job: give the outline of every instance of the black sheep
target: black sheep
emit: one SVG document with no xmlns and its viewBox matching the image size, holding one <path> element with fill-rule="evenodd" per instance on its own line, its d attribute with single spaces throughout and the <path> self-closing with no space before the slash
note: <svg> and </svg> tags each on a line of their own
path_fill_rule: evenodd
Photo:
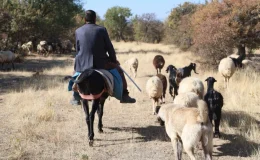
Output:
<svg viewBox="0 0 260 160">
<path fill-rule="evenodd" d="M 190 65 L 183 68 L 180 68 L 179 67 L 178 72 L 180 72 L 182 76 L 182 79 L 188 77 L 192 76 L 191 75 L 191 72 L 193 69 L 194 73 L 198 74 L 196 71 L 196 64 L 194 63 L 190 63 Z"/>
<path fill-rule="evenodd" d="M 164 56 L 158 55 L 156 55 L 153 60 L 153 64 L 157 72 L 158 73 L 156 74 L 161 73 L 161 69 L 164 67 L 165 61 L 163 57 Z"/>
<path fill-rule="evenodd" d="M 245 58 L 245 56 L 243 55 L 241 55 L 237 58 L 230 57 L 235 65 L 236 68 L 242 68 L 243 64 L 242 66 L 242 62 Z"/>
<path fill-rule="evenodd" d="M 212 77 L 208 77 L 205 81 L 207 81 L 207 85 L 208 87 L 206 95 L 204 96 L 204 100 L 205 100 L 208 106 L 209 112 L 209 118 L 212 124 L 212 120 L 214 120 L 215 128 L 214 137 L 220 137 L 219 127 L 221 118 L 221 112 L 223 105 L 223 99 L 222 94 L 214 90 L 214 82 L 218 82 Z"/>
<path fill-rule="evenodd" d="M 169 65 L 166 70 L 167 73 L 170 72 L 169 77 L 169 85 L 170 83 L 169 92 L 170 94 L 174 99 L 177 94 L 178 96 L 178 86 L 179 88 L 178 84 L 179 80 L 178 80 L 179 78 L 177 77 L 177 73 L 176 69 L 177 70 L 175 66 L 171 65 Z M 173 96 L 172 91 L 174 88 L 174 94 Z"/>
</svg>

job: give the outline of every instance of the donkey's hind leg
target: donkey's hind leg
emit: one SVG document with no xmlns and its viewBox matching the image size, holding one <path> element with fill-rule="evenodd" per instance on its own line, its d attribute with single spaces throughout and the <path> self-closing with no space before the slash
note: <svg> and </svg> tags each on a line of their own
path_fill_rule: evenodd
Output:
<svg viewBox="0 0 260 160">
<path fill-rule="evenodd" d="M 94 138 L 94 130 L 93 126 L 94 122 L 95 114 L 99 106 L 99 100 L 101 99 L 98 99 L 94 100 L 92 105 L 92 109 L 89 115 L 90 125 L 89 124 L 90 128 L 89 141 L 89 145 L 92 146 L 93 146 Z"/>
<path fill-rule="evenodd" d="M 88 102 L 87 100 L 83 99 L 82 104 L 83 102 L 83 108 L 85 113 L 87 126 L 88 128 L 88 136 L 90 139 L 91 134 L 90 121 L 89 109 Z"/>
<path fill-rule="evenodd" d="M 99 106 L 97 110 L 98 116 L 99 117 L 98 126 L 99 133 L 102 133 L 103 131 L 103 125 L 102 121 L 103 113 L 104 104 L 108 96 L 107 92 L 106 94 L 105 92 L 101 97 L 100 99 Z"/>
<path fill-rule="evenodd" d="M 103 128 L 102 130 L 103 126 L 102 119 L 103 115 L 103 111 L 104 103 L 101 103 L 101 101 L 97 110 L 98 116 L 99 117 L 98 126 L 99 133 L 103 133 Z"/>
<path fill-rule="evenodd" d="M 99 119 L 98 120 L 98 129 L 99 133 L 103 133 L 103 128 L 102 130 L 103 126 L 102 120 L 103 114 L 103 105 L 101 104 L 99 104 L 99 106 L 97 110 L 98 115 Z"/>
</svg>

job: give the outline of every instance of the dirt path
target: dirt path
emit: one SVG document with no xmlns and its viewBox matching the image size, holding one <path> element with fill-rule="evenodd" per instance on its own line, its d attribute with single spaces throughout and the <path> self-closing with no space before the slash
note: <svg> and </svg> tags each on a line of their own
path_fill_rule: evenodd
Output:
<svg viewBox="0 0 260 160">
<path fill-rule="evenodd" d="M 150 159 L 157 160 L 167 160 L 174 159 L 173 154 L 173 149 L 170 141 L 166 134 L 165 129 L 156 122 L 156 116 L 152 115 L 151 101 L 147 97 L 145 90 L 145 84 L 150 75 L 146 73 L 140 74 L 139 71 L 139 76 L 135 79 L 137 84 L 144 90 L 142 94 L 128 81 L 129 85 L 129 89 L 132 96 L 137 98 L 137 103 L 133 104 L 121 104 L 113 98 L 108 99 L 105 104 L 103 120 L 104 130 L 103 134 L 97 133 L 97 116 L 95 123 L 95 138 L 94 147 L 88 147 L 87 127 L 85 123 L 83 110 L 81 106 L 72 106 L 65 100 L 59 108 L 59 120 L 56 124 L 56 127 L 59 132 L 58 143 L 44 138 L 40 138 L 33 142 L 28 142 L 25 148 L 28 150 L 22 159 L 67 159 L 112 160 L 146 160 Z M 11 121 L 15 114 L 15 108 L 11 108 L 3 105 L 3 101 L 8 101 L 3 93 L 0 98 L 0 151 L 0 159 L 11 159 L 9 154 L 14 152 L 11 143 L 14 136 L 20 132 L 17 122 Z M 243 150 L 243 146 L 235 146 L 237 135 L 226 134 L 220 139 L 214 139 L 214 148 L 213 159 L 226 160 L 251 159 Z M 195 150 L 197 158 L 202 160 L 202 150 Z M 170 103 L 171 99 L 167 93 L 166 103 Z M 183 159 L 189 159 L 184 152 Z M 70 93 L 67 94 L 66 100 L 70 97 Z M 148 69 L 153 71 L 153 68 Z"/>
</svg>

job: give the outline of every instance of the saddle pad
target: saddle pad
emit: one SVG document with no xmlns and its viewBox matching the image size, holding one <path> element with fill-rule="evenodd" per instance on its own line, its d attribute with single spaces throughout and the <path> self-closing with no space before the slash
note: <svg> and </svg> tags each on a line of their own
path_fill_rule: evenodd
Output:
<svg viewBox="0 0 260 160">
<path fill-rule="evenodd" d="M 108 91 L 109 95 L 114 97 L 119 100 L 123 99 L 122 98 L 123 90 L 123 86 L 122 79 L 117 69 L 113 69 L 108 71 L 103 69 L 98 69 L 100 70 L 94 70 L 97 72 L 102 75 L 106 83 L 107 89 L 107 93 Z M 72 90 L 74 83 L 73 81 L 70 81 L 68 89 L 70 91 Z M 75 81 L 79 76 L 81 74 L 78 72 L 72 76 Z"/>
</svg>

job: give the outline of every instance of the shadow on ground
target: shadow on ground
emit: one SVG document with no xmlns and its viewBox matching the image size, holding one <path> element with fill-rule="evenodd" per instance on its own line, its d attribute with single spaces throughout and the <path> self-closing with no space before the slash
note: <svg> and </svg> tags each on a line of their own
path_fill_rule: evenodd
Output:
<svg viewBox="0 0 260 160">
<path fill-rule="evenodd" d="M 228 134 L 222 133 L 222 139 L 224 139 L 228 141 L 228 143 L 225 143 L 221 145 L 217 145 L 215 146 L 220 153 L 216 153 L 216 156 L 231 156 L 238 157 L 236 156 L 245 157 L 249 157 L 254 154 L 254 153 L 260 149 L 260 144 L 250 141 L 243 136 L 244 135 Z M 222 123 L 227 123 L 228 125 L 229 126 L 238 130 L 242 133 L 247 133 L 247 132 L 253 123 L 254 124 L 258 125 L 259 121 L 245 112 L 238 111 L 234 112 L 234 111 L 230 112 L 224 111 L 223 114 Z"/>
<path fill-rule="evenodd" d="M 23 76 L 16 74 L 16 72 L 9 71 L 5 71 L 5 74 L 0 74 L 0 94 L 2 94 L 14 91 L 22 91 L 27 88 L 32 87 L 37 90 L 41 90 L 46 89 L 51 87 L 55 87 L 56 83 L 63 80 L 64 76 L 62 75 L 45 75 L 43 71 L 43 73 L 40 71 L 51 69 L 55 67 L 60 67 L 62 68 L 72 64 L 73 63 L 71 59 L 65 59 L 61 60 L 57 59 L 47 59 L 43 57 L 35 58 L 30 57 L 27 59 L 22 63 L 16 63 L 15 66 L 15 70 L 13 71 L 21 71 L 30 72 L 33 74 L 30 76 Z M 35 72 L 39 72 L 39 75 L 34 76 Z"/>
<path fill-rule="evenodd" d="M 106 127 L 109 129 L 113 130 L 113 131 L 128 132 L 136 133 L 141 136 L 135 137 L 133 138 L 136 139 L 144 141 L 144 142 L 157 140 L 162 141 L 170 141 L 170 140 L 167 135 L 164 127 L 157 125 L 159 126 L 155 126 L 139 127 L 132 127 L 134 128 L 128 127 L 124 127 L 120 128 L 116 127 Z"/>
<path fill-rule="evenodd" d="M 1 78 L 1 75 L 0 78 L 0 85 L 1 83 L 0 90 L 0 95 L 3 94 L 13 92 L 21 92 L 29 88 L 33 88 L 35 90 L 46 90 L 53 87 L 57 86 L 57 82 L 62 82 L 67 83 L 69 82 L 64 81 L 64 76 L 62 75 L 39 75 L 36 77 L 30 76 L 32 77 L 18 76 L 14 74 L 7 74 L 5 78 Z"/>
<path fill-rule="evenodd" d="M 228 124 L 228 126 L 233 127 L 235 127 L 241 130 L 241 129 L 246 130 L 253 124 L 259 124 L 260 122 L 256 119 L 250 115 L 245 112 L 241 111 L 223 111 L 222 114 L 222 121 Z"/>
<path fill-rule="evenodd" d="M 139 76 L 139 78 L 143 78 L 148 77 L 149 78 L 154 76 L 156 75 L 148 74 L 147 75 Z"/>
<path fill-rule="evenodd" d="M 69 58 L 66 60 L 53 60 L 42 58 L 37 59 L 37 58 L 35 59 L 27 59 L 22 63 L 15 63 L 15 67 L 14 71 L 39 71 L 47 69 L 51 69 L 55 67 L 64 67 L 73 63 Z M 12 67 L 9 64 L 8 68 Z"/>
<path fill-rule="evenodd" d="M 145 50 L 141 49 L 141 50 L 134 51 L 130 49 L 130 50 L 122 52 L 117 52 L 117 54 L 140 54 L 138 53 L 146 54 L 152 52 L 160 54 L 169 55 L 172 53 L 168 52 L 164 52 L 160 50 L 156 49 L 149 50 Z"/>
<path fill-rule="evenodd" d="M 213 146 L 216 147 L 219 152 L 220 150 L 220 153 L 216 153 L 215 156 L 219 156 L 217 157 L 224 156 L 245 157 L 249 157 L 255 153 L 253 152 L 255 152 L 260 149 L 260 144 L 256 144 L 258 143 L 248 141 L 246 138 L 240 135 L 228 134 L 222 134 L 222 138 L 229 141 L 229 143 L 225 143 L 220 145 L 217 145 Z"/>
</svg>

